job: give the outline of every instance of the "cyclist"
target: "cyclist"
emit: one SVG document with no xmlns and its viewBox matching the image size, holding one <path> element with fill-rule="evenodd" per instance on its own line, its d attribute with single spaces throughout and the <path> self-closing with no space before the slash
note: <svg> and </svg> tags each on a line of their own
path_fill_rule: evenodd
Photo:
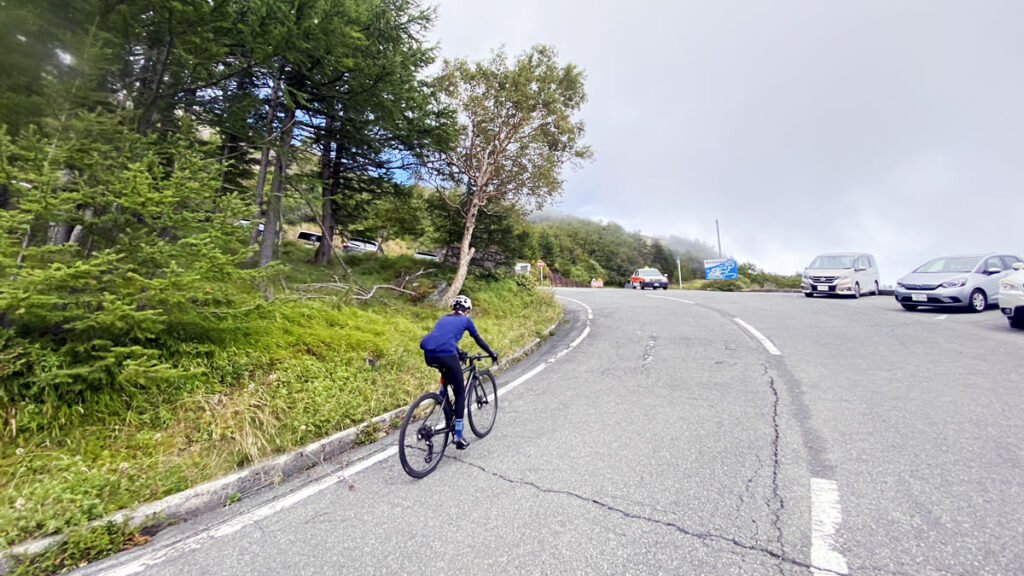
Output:
<svg viewBox="0 0 1024 576">
<path fill-rule="evenodd" d="M 478 345 L 482 349 L 496 362 L 499 356 L 485 342 L 468 316 L 472 309 L 472 302 L 466 295 L 459 295 L 452 301 L 452 313 L 442 316 L 435 324 L 431 331 L 421 339 L 420 346 L 424 353 L 426 364 L 439 370 L 444 381 L 453 388 L 455 399 L 454 442 L 457 449 L 463 450 L 470 444 L 463 436 L 463 416 L 465 409 L 465 386 L 461 363 L 462 357 L 465 353 L 458 349 L 457 344 L 465 332 L 469 332 Z"/>
</svg>

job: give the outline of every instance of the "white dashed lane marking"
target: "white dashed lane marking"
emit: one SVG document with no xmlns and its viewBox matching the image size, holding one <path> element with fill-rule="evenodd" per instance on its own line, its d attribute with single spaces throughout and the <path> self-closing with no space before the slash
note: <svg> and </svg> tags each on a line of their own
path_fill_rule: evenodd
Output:
<svg viewBox="0 0 1024 576">
<path fill-rule="evenodd" d="M 812 575 L 823 576 L 827 574 L 848 574 L 847 562 L 842 554 L 835 550 L 835 537 L 842 520 L 842 514 L 837 483 L 831 480 L 812 478 L 810 482 L 812 515 L 812 528 L 811 553 Z"/>
<path fill-rule="evenodd" d="M 695 304 L 694 302 L 687 300 L 679 298 L 670 297 L 664 296 L 649 296 L 655 298 L 674 301 L 680 302 L 688 304 Z"/>
<path fill-rule="evenodd" d="M 758 340 L 766 349 L 771 355 L 782 355 L 782 353 L 770 340 L 749 324 L 738 318 L 734 318 L 734 321 L 738 324 Z"/>
</svg>

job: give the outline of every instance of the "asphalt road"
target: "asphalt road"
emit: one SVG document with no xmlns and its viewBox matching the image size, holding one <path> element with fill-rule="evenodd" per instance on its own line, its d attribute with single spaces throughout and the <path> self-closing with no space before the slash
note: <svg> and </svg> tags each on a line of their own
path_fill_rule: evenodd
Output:
<svg viewBox="0 0 1024 576">
<path fill-rule="evenodd" d="M 517 384 L 502 394 L 496 430 L 464 452 L 449 451 L 435 473 L 422 481 L 406 477 L 394 453 L 397 433 L 268 492 L 205 517 L 161 532 L 150 544 L 79 570 L 80 574 L 780 574 L 1024 574 L 1024 466 L 1021 378 L 1016 368 L 1024 351 L 1024 332 L 1011 330 L 996 309 L 977 314 L 931 311 L 905 312 L 888 296 L 854 299 L 806 298 L 802 295 L 559 289 L 568 319 L 538 353 L 499 378 L 499 386 Z"/>
</svg>

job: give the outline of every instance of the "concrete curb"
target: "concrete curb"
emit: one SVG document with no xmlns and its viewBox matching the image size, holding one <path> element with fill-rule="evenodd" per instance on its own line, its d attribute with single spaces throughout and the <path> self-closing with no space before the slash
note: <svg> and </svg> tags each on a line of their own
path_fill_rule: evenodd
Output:
<svg viewBox="0 0 1024 576">
<path fill-rule="evenodd" d="M 243 498 L 280 483 L 350 450 L 363 430 L 374 425 L 390 430 L 392 421 L 397 418 L 404 418 L 409 406 L 403 406 L 351 428 L 339 432 L 288 453 L 273 457 L 227 475 L 129 510 L 122 510 L 86 524 L 91 527 L 110 522 L 118 523 L 126 521 L 133 526 L 152 524 L 154 533 L 172 524 L 189 520 L 216 509 L 224 507 L 229 499 L 236 494 Z M 55 535 L 18 544 L 0 552 L 0 576 L 6 574 L 12 567 L 11 556 L 36 554 L 64 540 L 65 535 Z M 545 339 L 537 338 L 499 363 L 494 369 L 495 373 L 503 372 L 539 347 Z M 562 316 L 544 332 L 544 338 L 552 334 L 564 318 L 564 310 Z"/>
</svg>

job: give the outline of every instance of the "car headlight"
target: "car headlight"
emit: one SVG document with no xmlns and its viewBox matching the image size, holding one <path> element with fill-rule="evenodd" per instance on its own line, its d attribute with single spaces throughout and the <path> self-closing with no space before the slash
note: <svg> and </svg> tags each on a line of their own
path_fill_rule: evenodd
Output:
<svg viewBox="0 0 1024 576">
<path fill-rule="evenodd" d="M 1000 289 L 1010 291 L 1020 291 L 1024 290 L 1024 286 L 1019 282 L 1012 280 L 1002 280 L 1000 283 Z"/>
<path fill-rule="evenodd" d="M 902 280 L 898 281 L 897 280 L 896 285 L 899 287 L 904 287 L 904 284 Z"/>
<path fill-rule="evenodd" d="M 965 285 L 967 281 L 967 277 L 962 277 L 950 280 L 941 283 L 940 287 L 946 288 L 950 288 L 961 287 Z"/>
</svg>

